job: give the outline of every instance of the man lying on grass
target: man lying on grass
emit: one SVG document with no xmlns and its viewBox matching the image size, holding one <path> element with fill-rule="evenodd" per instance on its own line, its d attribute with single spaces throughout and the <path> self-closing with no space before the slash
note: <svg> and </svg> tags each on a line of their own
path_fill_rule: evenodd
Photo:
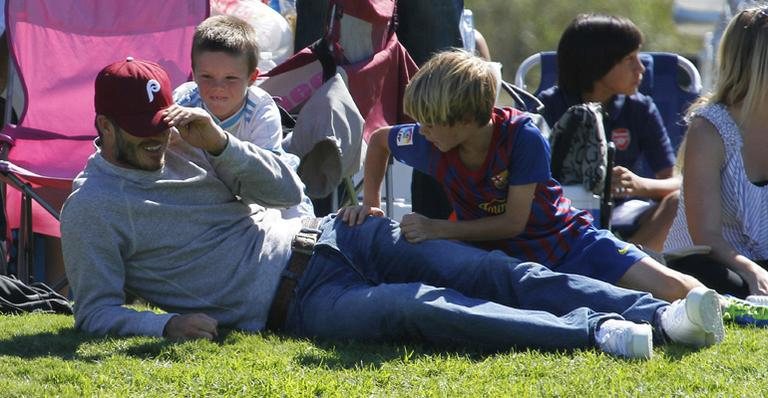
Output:
<svg viewBox="0 0 768 398">
<path fill-rule="evenodd" d="M 694 289 L 686 298 L 670 304 L 643 293 L 624 289 L 582 276 L 556 273 L 536 263 L 522 262 L 497 251 L 489 252 L 453 241 L 432 240 L 414 245 L 402 237 L 398 223 L 384 217 L 372 217 L 352 228 L 332 215 L 322 219 L 282 220 L 273 208 L 296 205 L 301 197 L 299 178 L 276 155 L 224 132 L 204 110 L 172 105 L 168 75 L 155 63 L 129 59 L 106 66 L 96 78 L 95 109 L 99 136 L 96 151 L 74 183 L 74 190 L 62 210 L 62 240 L 67 274 L 74 292 L 76 328 L 95 334 L 166 336 L 173 339 L 216 338 L 219 325 L 249 331 L 269 330 L 322 339 L 373 341 L 419 341 L 436 345 L 462 345 L 494 350 L 517 348 L 564 349 L 596 347 L 610 354 L 634 358 L 650 358 L 653 343 L 675 342 L 699 347 L 721 342 L 724 332 L 717 295 L 706 288 Z M 140 312 L 124 306 L 126 289 L 168 313 Z"/>
</svg>

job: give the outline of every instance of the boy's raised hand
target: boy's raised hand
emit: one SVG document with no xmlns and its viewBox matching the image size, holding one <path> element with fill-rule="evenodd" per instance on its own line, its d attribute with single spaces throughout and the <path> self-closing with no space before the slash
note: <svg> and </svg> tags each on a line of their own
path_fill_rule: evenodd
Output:
<svg viewBox="0 0 768 398">
<path fill-rule="evenodd" d="M 362 224 L 367 216 L 370 215 L 377 217 L 383 217 L 384 213 L 382 209 L 365 205 L 355 205 L 351 206 L 347 206 L 339 210 L 338 214 L 344 222 L 351 226 Z"/>
<path fill-rule="evenodd" d="M 172 127 L 176 127 L 180 133 L 181 137 L 191 145 L 205 150 L 214 155 L 219 155 L 226 147 L 228 140 L 228 136 L 213 120 L 208 112 L 201 108 L 196 108 L 184 107 L 174 104 L 166 109 L 164 120 Z"/>
</svg>

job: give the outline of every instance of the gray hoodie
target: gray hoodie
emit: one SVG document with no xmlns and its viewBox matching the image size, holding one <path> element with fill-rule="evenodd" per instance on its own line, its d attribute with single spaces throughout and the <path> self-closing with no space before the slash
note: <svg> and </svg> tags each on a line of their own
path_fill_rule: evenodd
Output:
<svg viewBox="0 0 768 398">
<path fill-rule="evenodd" d="M 229 135 L 229 144 L 219 156 L 213 156 L 186 143 L 174 133 L 166 155 L 166 165 L 159 171 L 146 171 L 123 168 L 106 161 L 98 151 L 90 157 L 85 168 L 74 181 L 73 192 L 64 204 L 61 221 L 62 243 L 66 271 L 74 294 L 76 327 L 87 332 L 104 334 L 161 336 L 165 325 L 172 315 L 179 313 L 202 312 L 218 320 L 220 325 L 247 330 L 262 330 L 282 270 L 290 255 L 290 241 L 301 227 L 300 219 L 282 220 L 278 211 L 261 207 L 287 207 L 297 204 L 301 197 L 301 184 L 295 173 L 272 153 Z M 165 314 L 134 310 L 124 306 L 124 287 L 169 313 Z M 245 205 L 244 201 L 262 206 Z"/>
</svg>

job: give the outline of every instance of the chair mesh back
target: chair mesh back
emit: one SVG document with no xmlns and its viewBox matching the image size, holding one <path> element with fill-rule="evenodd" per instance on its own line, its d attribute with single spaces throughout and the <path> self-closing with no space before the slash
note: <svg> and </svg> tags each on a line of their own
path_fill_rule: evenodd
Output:
<svg viewBox="0 0 768 398">
<path fill-rule="evenodd" d="M 92 141 L 97 134 L 94 125 L 94 81 L 97 74 L 104 66 L 129 56 L 155 61 L 165 67 L 174 86 L 186 81 L 191 74 L 191 44 L 195 26 L 208 15 L 208 0 L 6 0 L 6 24 L 11 55 L 23 85 L 26 102 L 18 124 L 4 126 L 2 133 L 14 139 L 14 144 L 7 156 L 12 173 L 32 185 L 36 193 L 57 210 L 70 191 L 72 179 L 82 170 L 89 155 L 94 152 Z M 58 221 L 33 201 L 31 211 L 33 231 L 53 236 L 60 235 Z M 21 224 L 19 211 L 21 195 L 17 189 L 8 189 L 5 203 L 9 228 L 16 228 Z"/>
<path fill-rule="evenodd" d="M 20 124 L 28 128 L 43 130 L 70 137 L 85 135 L 94 136 L 93 81 L 99 70 L 108 64 L 129 56 L 156 61 L 166 68 L 174 85 L 187 81 L 191 69 L 190 53 L 193 29 L 208 13 L 208 1 L 104 0 L 8 0 L 6 15 L 11 51 L 25 89 L 27 105 Z"/>
<path fill-rule="evenodd" d="M 691 84 L 690 78 L 678 64 L 678 55 L 673 53 L 653 52 L 640 53 L 641 60 L 646 69 L 639 91 L 644 94 L 652 97 L 661 115 L 672 145 L 675 152 L 679 148 L 685 133 L 686 127 L 683 121 L 683 117 L 687 109 L 700 93 L 687 87 Z M 538 94 L 542 91 L 557 84 L 557 57 L 556 52 L 549 51 L 540 53 L 541 75 L 538 87 L 534 93 Z M 648 176 L 652 175 L 649 166 L 644 163 L 639 166 L 643 174 Z"/>
</svg>

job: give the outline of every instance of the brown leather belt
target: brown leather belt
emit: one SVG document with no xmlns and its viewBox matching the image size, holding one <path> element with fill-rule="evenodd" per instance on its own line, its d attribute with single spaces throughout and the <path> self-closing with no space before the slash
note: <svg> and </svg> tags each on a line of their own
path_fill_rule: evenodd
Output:
<svg viewBox="0 0 768 398">
<path fill-rule="evenodd" d="M 292 253 L 287 265 L 281 275 L 277 290 L 269 312 L 266 326 L 268 330 L 277 331 L 281 331 L 284 325 L 291 300 L 298 281 L 305 271 L 308 265 L 318 238 L 321 232 L 318 228 L 323 220 L 320 218 L 306 218 L 302 220 L 302 229 L 293 239 L 291 245 Z"/>
</svg>

